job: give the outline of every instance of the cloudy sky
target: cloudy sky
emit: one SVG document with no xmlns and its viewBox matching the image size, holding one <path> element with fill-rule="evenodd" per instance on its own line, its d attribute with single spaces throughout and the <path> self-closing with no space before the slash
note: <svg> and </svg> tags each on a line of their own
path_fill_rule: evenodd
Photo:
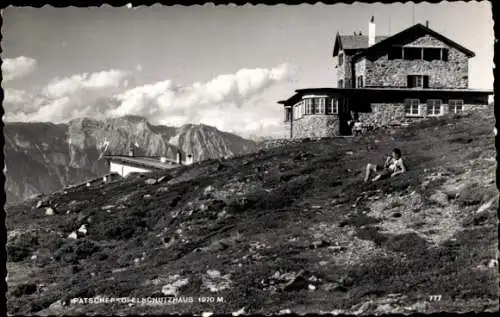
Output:
<svg viewBox="0 0 500 317">
<path fill-rule="evenodd" d="M 99 119 L 129 114 L 147 116 L 152 123 L 172 125 L 188 123 L 203 123 L 243 135 L 282 135 L 283 112 L 277 101 L 289 97 L 295 89 L 311 87 L 334 87 L 336 79 L 331 55 L 336 31 L 346 35 L 360 30 L 366 35 L 370 16 L 374 14 L 378 34 L 393 34 L 417 22 L 429 21 L 430 27 L 477 53 L 470 63 L 470 88 L 493 89 L 493 23 L 489 1 L 465 3 L 461 2 L 434 4 L 382 4 L 271 6 L 221 6 L 185 7 L 111 8 L 8 8 L 4 11 L 2 68 L 5 93 L 5 121 L 44 121 L 61 122 L 83 116 Z"/>
</svg>

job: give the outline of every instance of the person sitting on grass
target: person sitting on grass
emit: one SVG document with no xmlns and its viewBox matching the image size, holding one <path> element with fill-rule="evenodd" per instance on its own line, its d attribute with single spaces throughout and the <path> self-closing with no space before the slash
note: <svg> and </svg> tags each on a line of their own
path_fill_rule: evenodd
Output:
<svg viewBox="0 0 500 317">
<path fill-rule="evenodd" d="M 388 156 L 383 167 L 379 165 L 369 163 L 366 168 L 366 174 L 363 182 L 368 182 L 372 173 L 379 173 L 371 180 L 374 182 L 380 179 L 383 179 L 388 177 L 392 177 L 406 172 L 406 168 L 401 155 L 401 150 L 396 147 L 393 151 L 391 156 Z"/>
</svg>

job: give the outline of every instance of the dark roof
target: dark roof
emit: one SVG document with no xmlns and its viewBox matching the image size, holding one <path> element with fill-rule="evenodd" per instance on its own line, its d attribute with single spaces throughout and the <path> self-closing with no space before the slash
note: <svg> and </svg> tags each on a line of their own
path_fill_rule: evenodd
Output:
<svg viewBox="0 0 500 317">
<path fill-rule="evenodd" d="M 391 45 L 400 43 L 406 39 L 416 36 L 427 34 L 460 51 L 467 55 L 469 57 L 474 57 L 475 53 L 437 32 L 419 23 L 418 23 L 410 27 L 373 45 L 359 52 L 353 56 L 353 59 L 366 55 L 378 50 L 385 50 Z"/>
<path fill-rule="evenodd" d="M 103 157 L 104 159 L 126 165 L 138 167 L 147 169 L 156 170 L 161 170 L 170 169 L 181 165 L 174 160 L 166 157 L 167 162 L 163 163 L 160 161 L 161 157 L 153 157 L 149 156 L 145 157 L 131 156 L 109 155 Z"/>
<path fill-rule="evenodd" d="M 338 52 L 342 49 L 348 51 L 355 51 L 365 49 L 368 47 L 368 35 L 343 35 L 337 34 L 334 46 L 333 55 L 334 57 L 338 55 Z M 389 37 L 380 35 L 375 37 L 375 42 L 377 43 Z"/>
</svg>

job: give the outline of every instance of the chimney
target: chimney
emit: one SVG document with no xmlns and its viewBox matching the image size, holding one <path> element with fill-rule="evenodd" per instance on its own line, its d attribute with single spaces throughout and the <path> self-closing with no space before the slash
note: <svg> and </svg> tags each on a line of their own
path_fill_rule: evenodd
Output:
<svg viewBox="0 0 500 317">
<path fill-rule="evenodd" d="M 178 151 L 176 156 L 176 160 L 179 165 L 183 164 L 182 163 L 182 156 L 180 151 Z"/>
<path fill-rule="evenodd" d="M 429 25 L 429 21 L 427 19 L 425 25 L 428 29 Z"/>
<path fill-rule="evenodd" d="M 372 16 L 370 22 L 369 21 L 368 39 L 368 45 L 369 47 L 375 44 L 375 27 L 374 16 Z"/>
</svg>

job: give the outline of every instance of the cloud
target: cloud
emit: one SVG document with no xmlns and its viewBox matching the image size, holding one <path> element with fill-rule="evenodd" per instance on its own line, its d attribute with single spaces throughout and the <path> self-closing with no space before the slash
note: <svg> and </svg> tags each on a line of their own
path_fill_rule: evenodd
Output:
<svg viewBox="0 0 500 317">
<path fill-rule="evenodd" d="M 269 108 L 268 104 L 276 101 L 267 102 L 261 98 L 262 93 L 276 85 L 293 79 L 296 73 L 296 68 L 288 64 L 283 64 L 273 68 L 242 69 L 232 74 L 220 75 L 206 82 L 195 82 L 190 85 L 177 85 L 171 79 L 150 84 L 128 88 L 129 83 L 133 80 L 133 72 L 124 71 L 115 69 L 94 73 L 77 74 L 66 78 L 52 80 L 36 97 L 32 97 L 32 107 L 20 108 L 11 104 L 7 111 L 6 121 L 15 118 L 24 121 L 45 121 L 62 122 L 83 116 L 101 119 L 126 115 L 142 115 L 155 124 L 180 125 L 188 123 L 211 125 L 223 130 L 248 134 L 277 130 L 282 120 L 281 108 Z M 13 93 L 10 98 L 26 100 Z M 143 67 L 136 67 L 135 71 L 141 71 Z"/>
<path fill-rule="evenodd" d="M 168 80 L 149 85 L 142 86 L 131 89 L 117 96 L 121 106 L 109 111 L 107 115 L 118 116 L 130 114 L 135 114 L 147 116 L 154 115 L 157 121 L 168 121 L 169 117 L 173 115 L 177 116 L 181 115 L 185 117 L 186 122 L 199 121 L 203 113 L 210 109 L 221 109 L 232 106 L 240 107 L 252 98 L 259 95 L 274 85 L 292 79 L 297 69 L 289 64 L 283 64 L 274 68 L 268 69 L 259 68 L 255 69 L 242 69 L 233 74 L 224 74 L 204 83 L 196 82 L 188 86 L 175 85 L 172 81 Z"/>
<path fill-rule="evenodd" d="M 3 60 L 2 67 L 2 75 L 4 81 L 8 81 L 25 77 L 31 73 L 36 69 L 37 65 L 36 60 L 25 56 L 21 56 L 14 58 L 7 58 Z"/>
<path fill-rule="evenodd" d="M 51 81 L 41 92 L 49 98 L 59 98 L 76 94 L 83 91 L 88 92 L 96 91 L 111 88 L 120 88 L 121 86 L 125 86 L 126 80 L 130 73 L 126 71 L 113 69 L 94 73 L 84 73 L 75 75 L 61 79 L 57 78 Z"/>
</svg>

